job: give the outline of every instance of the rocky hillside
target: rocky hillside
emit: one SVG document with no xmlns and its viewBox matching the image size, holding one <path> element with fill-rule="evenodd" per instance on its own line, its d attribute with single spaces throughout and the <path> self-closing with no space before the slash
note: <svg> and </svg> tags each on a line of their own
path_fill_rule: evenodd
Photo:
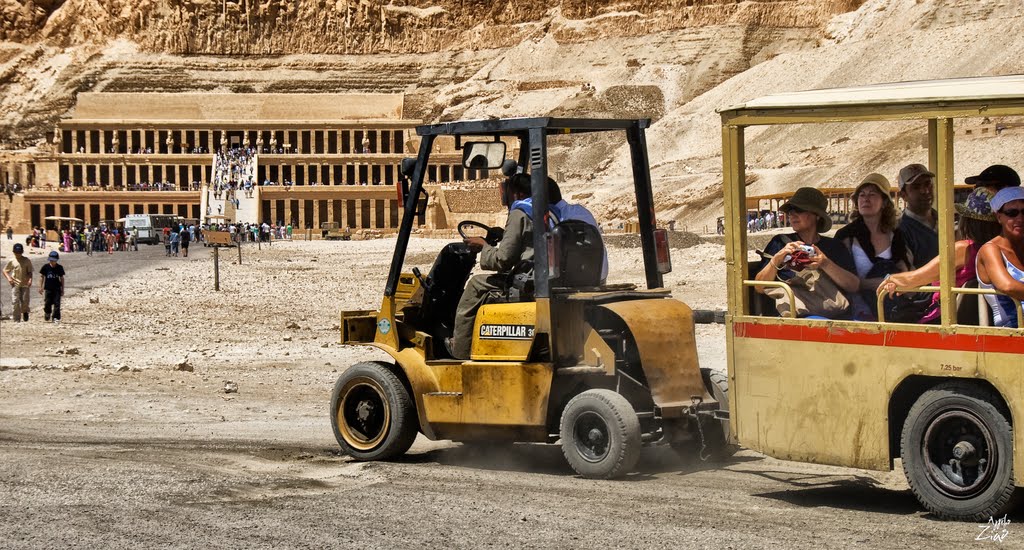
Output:
<svg viewBox="0 0 1024 550">
<path fill-rule="evenodd" d="M 547 115 L 650 116 L 656 120 L 648 139 L 661 217 L 680 219 L 692 229 L 713 220 L 721 208 L 719 129 L 714 109 L 772 92 L 899 80 L 1024 72 L 1023 48 L 1024 7 L 1019 0 L 573 0 L 550 3 L 465 0 L 137 0 L 0 0 L 0 149 L 30 149 L 72 107 L 79 91 L 402 92 L 407 96 L 406 115 L 430 121 L 466 117 Z M 752 193 L 771 192 L 810 183 L 844 185 L 868 168 L 891 174 L 906 159 L 921 160 L 920 127 L 845 127 L 752 132 Z M 555 143 L 556 169 L 572 192 L 587 198 L 607 220 L 625 217 L 630 207 L 622 199 L 628 172 L 619 143 L 593 138 L 583 146 Z M 1014 136 L 995 147 L 965 145 L 957 159 L 987 162 L 980 151 L 1008 150 Z"/>
</svg>

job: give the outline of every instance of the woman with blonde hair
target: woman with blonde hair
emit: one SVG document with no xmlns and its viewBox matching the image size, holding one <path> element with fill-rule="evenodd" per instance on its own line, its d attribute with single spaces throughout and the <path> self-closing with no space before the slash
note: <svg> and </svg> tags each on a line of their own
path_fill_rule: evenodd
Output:
<svg viewBox="0 0 1024 550">
<path fill-rule="evenodd" d="M 878 288 L 885 278 L 892 274 L 908 271 L 913 264 L 913 257 L 898 227 L 898 214 L 893 200 L 890 182 L 881 174 L 873 173 L 865 177 L 855 190 L 852 197 L 856 208 L 851 214 L 851 222 L 836 233 L 835 238 L 843 243 L 850 251 L 853 258 L 857 276 L 860 280 L 859 291 L 850 296 L 855 320 L 872 321 L 878 318 L 876 295 Z M 906 311 L 908 316 L 914 315 Z"/>
</svg>

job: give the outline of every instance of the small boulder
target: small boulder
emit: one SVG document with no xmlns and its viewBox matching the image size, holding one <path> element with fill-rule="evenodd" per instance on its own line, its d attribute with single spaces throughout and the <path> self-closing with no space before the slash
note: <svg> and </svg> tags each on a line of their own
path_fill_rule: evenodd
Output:
<svg viewBox="0 0 1024 550">
<path fill-rule="evenodd" d="M 238 386 L 236 382 L 230 381 L 225 381 L 224 387 L 223 389 L 224 393 L 228 394 L 237 393 L 238 391 Z"/>
<path fill-rule="evenodd" d="M 179 371 L 190 372 L 194 372 L 194 367 L 186 358 L 175 364 L 174 370 Z"/>
</svg>

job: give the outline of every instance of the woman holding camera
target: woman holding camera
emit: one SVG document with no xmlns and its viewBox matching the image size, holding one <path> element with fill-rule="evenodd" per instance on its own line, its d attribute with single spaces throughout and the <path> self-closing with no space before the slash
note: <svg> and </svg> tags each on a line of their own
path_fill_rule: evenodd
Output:
<svg viewBox="0 0 1024 550">
<path fill-rule="evenodd" d="M 848 301 L 840 293 L 857 291 L 860 282 L 854 272 L 854 262 L 848 250 L 838 240 L 821 235 L 832 227 L 832 221 L 827 212 L 827 198 L 818 190 L 811 187 L 802 187 L 779 209 L 786 214 L 793 233 L 775 236 L 764 249 L 765 260 L 754 278 L 760 281 L 773 281 L 777 279 L 788 283 L 798 293 L 800 288 L 806 288 L 796 279 L 807 280 L 806 275 L 814 275 L 819 282 L 822 275 L 835 284 L 814 284 L 810 291 L 819 295 L 803 295 L 806 311 L 805 317 L 847 318 Z M 775 297 L 781 315 L 788 311 L 787 298 L 777 290 L 758 286 L 757 292 Z"/>
<path fill-rule="evenodd" d="M 878 319 L 876 295 L 878 288 L 888 275 L 908 271 L 913 264 L 912 254 L 898 228 L 898 215 L 891 193 L 891 185 L 885 177 L 875 172 L 865 177 L 852 196 L 857 210 L 851 213 L 851 223 L 836 232 L 836 239 L 842 242 L 850 251 L 853 258 L 857 277 L 860 279 L 859 292 L 851 296 L 855 320 L 873 321 Z M 923 308 L 915 313 L 919 317 L 923 312 Z M 914 312 L 906 311 L 907 315 L 914 316 Z"/>
</svg>

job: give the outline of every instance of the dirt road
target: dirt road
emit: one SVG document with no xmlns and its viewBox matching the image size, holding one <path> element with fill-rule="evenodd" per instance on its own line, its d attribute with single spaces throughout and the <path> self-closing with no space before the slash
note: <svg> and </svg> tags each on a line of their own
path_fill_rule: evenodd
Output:
<svg viewBox="0 0 1024 550">
<path fill-rule="evenodd" d="M 783 462 L 745 451 L 724 465 L 686 464 L 666 449 L 648 449 L 636 473 L 618 481 L 600 482 L 576 478 L 555 446 L 523 445 L 476 448 L 420 438 L 402 461 L 362 464 L 339 455 L 326 412 L 334 380 L 348 364 L 379 356 L 367 349 L 338 346 L 337 316 L 340 309 L 377 307 L 393 241 L 342 243 L 282 243 L 262 252 L 247 248 L 241 267 L 224 255 L 222 293 L 214 294 L 208 257 L 154 261 L 105 284 L 82 282 L 83 290 L 66 299 L 64 326 L 0 322 L 0 547 L 395 547 L 818 548 L 946 548 L 956 544 L 980 545 L 978 525 L 934 521 L 921 510 L 898 473 L 885 474 Z M 722 307 L 721 266 L 674 276 L 668 282 L 677 295 L 702 307 Z M 724 368 L 724 333 L 719 325 L 703 325 L 698 332 L 702 365 Z M 612 255 L 613 279 L 637 276 L 639 250 L 621 250 Z M 410 244 L 410 264 L 426 268 L 442 242 L 419 239 Z M 703 245 L 678 252 L 673 263 L 681 267 L 716 255 L 716 246 Z M 1003 545 L 1020 547 L 1024 534 L 1014 522 Z M 238 385 L 238 393 L 224 393 L 226 380 Z"/>
</svg>

